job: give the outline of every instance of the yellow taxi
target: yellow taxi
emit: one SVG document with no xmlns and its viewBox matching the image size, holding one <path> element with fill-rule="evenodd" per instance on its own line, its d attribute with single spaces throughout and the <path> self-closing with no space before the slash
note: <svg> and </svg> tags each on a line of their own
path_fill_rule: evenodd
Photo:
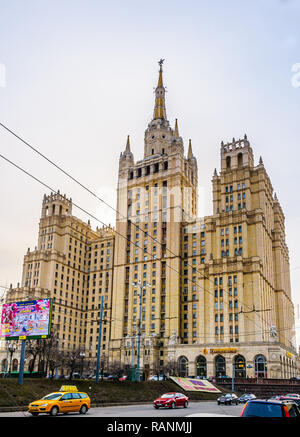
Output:
<svg viewBox="0 0 300 437">
<path fill-rule="evenodd" d="M 55 416 L 60 413 L 77 412 L 81 414 L 85 414 L 90 407 L 91 402 L 89 397 L 86 393 L 78 391 L 76 386 L 62 386 L 58 392 L 54 392 L 47 395 L 41 399 L 33 402 L 29 404 L 28 408 L 28 412 L 35 416 L 39 415 L 41 413 L 46 413 Z"/>
</svg>

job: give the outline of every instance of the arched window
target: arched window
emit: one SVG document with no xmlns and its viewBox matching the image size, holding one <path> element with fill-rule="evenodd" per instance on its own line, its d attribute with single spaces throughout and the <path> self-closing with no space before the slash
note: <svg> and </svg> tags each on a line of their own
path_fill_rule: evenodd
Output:
<svg viewBox="0 0 300 437">
<path fill-rule="evenodd" d="M 257 355 L 255 358 L 255 376 L 259 378 L 262 378 L 267 377 L 267 367 L 266 358 L 262 355 Z"/>
<path fill-rule="evenodd" d="M 1 371 L 3 372 L 7 370 L 8 368 L 7 360 L 5 359 L 3 359 L 1 365 Z"/>
<path fill-rule="evenodd" d="M 221 377 L 226 375 L 226 362 L 224 357 L 220 355 L 217 355 L 215 359 L 215 376 L 217 377 Z"/>
<path fill-rule="evenodd" d="M 34 368 L 34 361 L 35 360 L 31 359 L 28 364 L 28 370 L 29 372 L 33 372 Z"/>
<path fill-rule="evenodd" d="M 185 356 L 181 356 L 178 360 L 178 372 L 179 376 L 184 377 L 188 376 L 188 360 Z"/>
<path fill-rule="evenodd" d="M 234 363 L 235 377 L 244 378 L 246 377 L 246 371 L 245 358 L 241 355 L 237 355 L 234 359 Z"/>
<path fill-rule="evenodd" d="M 207 365 L 206 358 L 203 356 L 198 356 L 196 359 L 196 375 L 202 377 L 207 377 Z"/>
<path fill-rule="evenodd" d="M 238 167 L 242 167 L 243 165 L 243 154 L 241 153 L 239 153 L 237 157 L 238 159 Z"/>
<path fill-rule="evenodd" d="M 231 157 L 229 156 L 227 156 L 226 161 L 226 167 L 228 170 L 231 166 Z"/>
<path fill-rule="evenodd" d="M 39 372 L 43 372 L 44 370 L 44 360 L 41 360 L 38 365 L 38 370 Z"/>
<path fill-rule="evenodd" d="M 16 372 L 17 370 L 18 372 L 18 361 L 17 359 L 13 359 L 12 366 L 12 371 Z"/>
</svg>

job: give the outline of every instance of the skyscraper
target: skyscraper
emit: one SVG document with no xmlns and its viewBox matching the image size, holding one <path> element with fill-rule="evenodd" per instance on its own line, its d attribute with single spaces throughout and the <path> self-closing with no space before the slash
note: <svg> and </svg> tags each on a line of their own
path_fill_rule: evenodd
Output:
<svg viewBox="0 0 300 437">
<path fill-rule="evenodd" d="M 102 349 L 110 362 L 120 362 L 124 366 L 139 365 L 146 375 L 158 369 L 165 370 L 173 366 L 180 375 L 216 376 L 231 375 L 234 368 L 236 376 L 255 376 L 277 378 L 289 377 L 296 374 L 296 357 L 294 322 L 294 308 L 291 300 L 289 254 L 285 239 L 285 220 L 283 212 L 261 158 L 256 166 L 252 148 L 246 134 L 240 139 L 220 144 L 220 171 L 215 170 L 212 177 L 213 199 L 213 215 L 198 218 L 198 178 L 197 161 L 193 153 L 191 139 L 185 148 L 177 118 L 171 126 L 167 118 L 162 59 L 159 68 L 152 119 L 145 130 L 143 159 L 135 161 L 128 136 L 119 160 L 116 226 L 93 231 L 89 223 L 84 223 L 72 215 L 72 200 L 58 193 L 44 197 L 37 250 L 25 254 L 23 271 L 22 286 L 9 292 L 7 297 L 12 300 L 29 292 L 35 296 L 45 295 L 54 297 L 53 324 L 57 325 L 61 345 L 70 350 L 79 346 L 88 351 L 88 358 L 95 359 L 98 332 L 94 320 L 99 313 L 100 296 L 104 294 L 104 317 L 107 321 L 102 340 Z"/>
</svg>

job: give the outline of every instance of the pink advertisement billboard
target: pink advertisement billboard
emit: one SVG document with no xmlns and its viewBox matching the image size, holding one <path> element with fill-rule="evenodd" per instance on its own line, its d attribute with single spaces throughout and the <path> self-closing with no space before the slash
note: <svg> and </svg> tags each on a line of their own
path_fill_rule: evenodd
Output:
<svg viewBox="0 0 300 437">
<path fill-rule="evenodd" d="M 52 303 L 52 299 L 40 299 L 36 300 L 17 302 L 4 304 L 2 308 L 0 331 L 0 337 L 8 339 L 17 339 L 26 337 L 31 338 L 46 338 L 50 336 Z"/>
</svg>

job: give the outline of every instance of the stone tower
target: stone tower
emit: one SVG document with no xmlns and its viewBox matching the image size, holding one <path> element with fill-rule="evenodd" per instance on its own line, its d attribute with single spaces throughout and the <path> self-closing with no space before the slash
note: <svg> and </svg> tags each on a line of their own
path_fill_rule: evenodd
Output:
<svg viewBox="0 0 300 437">
<path fill-rule="evenodd" d="M 184 156 L 184 144 L 179 132 L 177 119 L 173 129 L 167 118 L 165 99 L 165 88 L 163 82 L 162 59 L 159 63 L 159 73 L 157 86 L 155 90 L 155 99 L 153 117 L 145 132 L 144 141 L 144 159 L 135 162 L 128 138 L 125 149 L 120 156 L 117 201 L 117 211 L 114 272 L 113 308 L 111 334 L 111 360 L 125 360 L 127 355 L 126 339 L 137 334 L 139 318 L 138 311 L 138 289 L 132 284 L 139 280 L 147 286 L 143 300 L 141 328 L 144 337 L 143 346 L 149 348 L 147 352 L 148 366 L 164 354 L 164 349 L 172 333 L 180 334 L 180 272 L 181 232 L 182 222 L 194 219 L 197 212 L 197 163 L 192 151 L 190 140 L 187 157 Z"/>
</svg>

